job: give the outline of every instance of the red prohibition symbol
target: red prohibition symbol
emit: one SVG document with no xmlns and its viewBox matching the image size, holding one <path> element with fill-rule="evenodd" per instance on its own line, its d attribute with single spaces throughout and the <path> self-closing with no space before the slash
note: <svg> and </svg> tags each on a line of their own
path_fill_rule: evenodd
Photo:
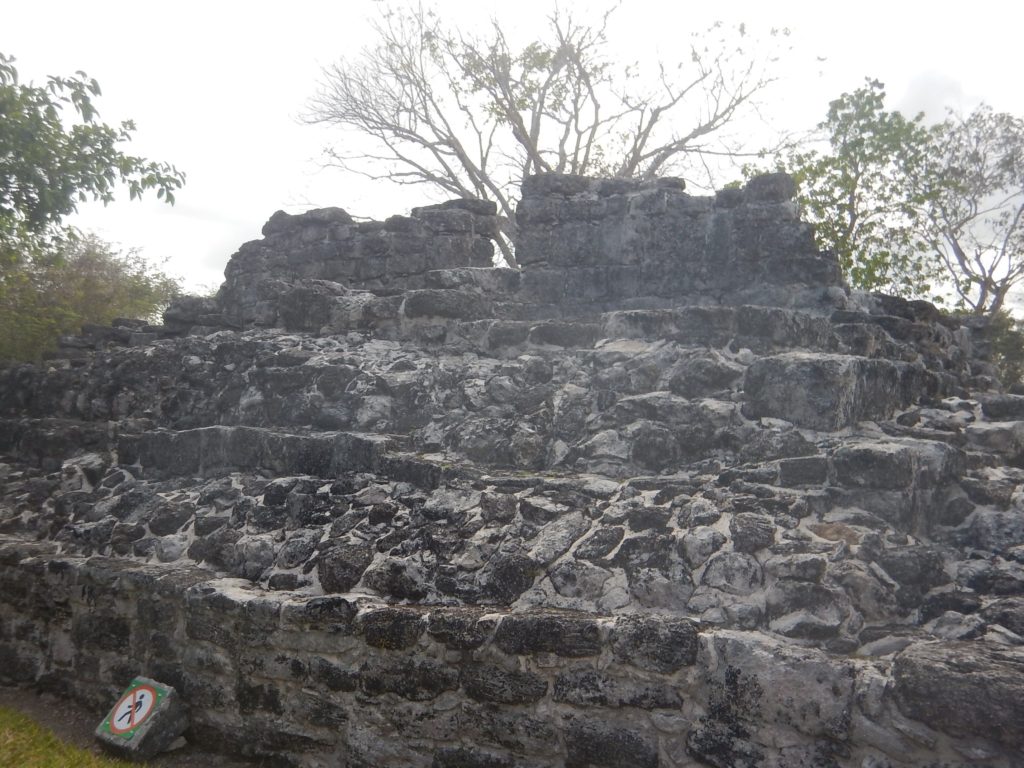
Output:
<svg viewBox="0 0 1024 768">
<path fill-rule="evenodd" d="M 141 685 L 127 692 L 118 702 L 111 717 L 109 726 L 111 734 L 120 735 L 128 732 L 139 726 L 153 711 L 157 698 L 155 689 L 147 685 Z"/>
</svg>

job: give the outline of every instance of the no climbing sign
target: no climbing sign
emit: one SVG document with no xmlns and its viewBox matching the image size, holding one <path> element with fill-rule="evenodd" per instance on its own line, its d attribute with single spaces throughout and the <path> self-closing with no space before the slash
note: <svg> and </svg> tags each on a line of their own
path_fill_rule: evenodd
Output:
<svg viewBox="0 0 1024 768">
<path fill-rule="evenodd" d="M 156 703 L 166 695 L 166 691 L 147 684 L 142 684 L 137 678 L 118 702 L 104 723 L 108 730 L 113 734 L 130 738 L 130 734 L 141 725 L 154 710 Z"/>
<path fill-rule="evenodd" d="M 139 677 L 132 681 L 105 718 L 96 729 L 96 736 L 104 746 L 127 758 L 135 760 L 145 760 L 164 750 L 184 732 L 187 721 L 174 689 L 147 678 Z"/>
</svg>

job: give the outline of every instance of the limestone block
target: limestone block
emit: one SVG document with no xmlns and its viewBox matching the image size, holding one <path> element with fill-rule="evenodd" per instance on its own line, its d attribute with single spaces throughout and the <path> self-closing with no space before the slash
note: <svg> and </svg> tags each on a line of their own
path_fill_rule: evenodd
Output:
<svg viewBox="0 0 1024 768">
<path fill-rule="evenodd" d="M 787 724 L 804 735 L 842 740 L 848 738 L 850 725 L 849 714 L 852 708 L 855 667 L 851 662 L 832 658 L 818 650 L 798 647 L 782 641 L 752 633 L 725 630 L 702 636 L 698 663 L 710 670 L 723 691 L 728 690 L 727 678 L 732 677 L 741 688 L 746 688 L 752 711 L 737 713 L 749 722 L 768 724 Z"/>
<path fill-rule="evenodd" d="M 594 618 L 546 614 L 518 616 L 513 614 L 504 617 L 495 631 L 494 644 L 507 654 L 525 655 L 547 652 L 570 658 L 593 656 L 601 651 L 600 630 Z"/>
<path fill-rule="evenodd" d="M 588 766 L 598 766 L 602 768 L 657 768 L 659 763 L 656 735 L 634 728 L 623 728 L 614 724 L 590 719 L 574 718 L 566 734 L 567 757 L 566 768 L 584 768 Z"/>
<path fill-rule="evenodd" d="M 983 643 L 949 642 L 942 644 L 920 643 L 911 646 L 896 657 L 893 670 L 895 700 L 904 714 L 931 727 L 957 737 L 981 736 L 1017 749 L 1024 749 L 1024 663 L 1024 650 L 999 647 Z"/>
<path fill-rule="evenodd" d="M 648 616 L 629 616 L 618 618 L 611 636 L 612 650 L 617 661 L 651 672 L 672 673 L 685 666 L 693 665 L 696 661 L 698 642 L 697 625 L 689 619 L 674 617 Z"/>
<path fill-rule="evenodd" d="M 841 355 L 792 352 L 756 360 L 747 371 L 744 382 L 744 414 L 751 418 L 767 417 L 782 418 L 801 427 L 825 431 L 836 431 L 862 420 L 890 418 L 896 409 L 909 404 L 911 395 L 907 383 L 908 374 L 906 366 L 889 361 Z"/>
</svg>

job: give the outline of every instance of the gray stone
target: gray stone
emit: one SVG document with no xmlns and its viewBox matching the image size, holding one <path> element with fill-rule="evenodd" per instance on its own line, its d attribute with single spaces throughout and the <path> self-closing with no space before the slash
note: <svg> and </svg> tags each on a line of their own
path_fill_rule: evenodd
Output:
<svg viewBox="0 0 1024 768">
<path fill-rule="evenodd" d="M 713 556 L 707 565 L 701 579 L 702 584 L 736 595 L 749 595 L 761 585 L 763 579 L 762 568 L 755 559 L 749 555 L 735 552 L 725 552 Z"/>
<path fill-rule="evenodd" d="M 744 196 L 747 201 L 770 203 L 786 202 L 796 196 L 796 185 L 792 177 L 787 174 L 781 173 L 764 174 L 751 179 L 744 188 Z"/>
<path fill-rule="evenodd" d="M 621 542 L 625 533 L 623 528 L 615 526 L 596 529 L 592 534 L 581 541 L 574 551 L 574 557 L 589 560 L 596 560 L 605 557 L 615 549 Z"/>
<path fill-rule="evenodd" d="M 1024 420 L 1024 396 L 1009 394 L 985 394 L 978 397 L 984 415 L 988 418 L 995 421 L 1011 421 Z"/>
<path fill-rule="evenodd" d="M 306 562 L 314 553 L 322 535 L 322 531 L 313 529 L 299 530 L 290 535 L 277 553 L 276 563 L 279 567 L 287 569 L 294 568 Z"/>
<path fill-rule="evenodd" d="M 600 634 L 598 624 L 591 618 L 557 615 L 518 616 L 513 614 L 504 617 L 499 624 L 494 636 L 494 644 L 506 654 L 526 655 L 546 652 L 569 658 L 592 656 L 600 652 Z"/>
<path fill-rule="evenodd" d="M 461 675 L 461 682 L 469 696 L 478 701 L 512 705 L 533 704 L 546 695 L 548 688 L 547 681 L 531 672 L 511 671 L 496 666 L 483 664 L 464 668 Z"/>
<path fill-rule="evenodd" d="M 696 569 L 705 563 L 711 555 L 718 551 L 727 541 L 726 536 L 718 530 L 705 526 L 699 526 L 686 533 L 682 538 L 680 544 L 680 553 L 692 569 Z"/>
<path fill-rule="evenodd" d="M 764 571 L 778 579 L 787 579 L 803 581 L 820 582 L 826 571 L 827 561 L 823 556 L 812 554 L 795 554 L 797 555 L 776 556 L 769 558 L 764 565 Z"/>
<path fill-rule="evenodd" d="M 691 620 L 681 618 L 628 616 L 617 619 L 611 638 L 613 651 L 617 661 L 649 671 L 664 673 L 672 673 L 685 666 L 694 664 L 697 653 L 697 627 Z"/>
<path fill-rule="evenodd" d="M 747 371 L 744 382 L 745 401 L 744 414 L 752 418 L 767 416 L 786 419 L 801 427 L 833 432 L 866 419 L 884 419 L 909 403 L 909 374 L 907 369 L 889 361 L 839 355 L 828 355 L 800 352 L 792 352 L 756 360 Z"/>
<path fill-rule="evenodd" d="M 565 597 L 596 600 L 601 596 L 605 584 L 611 576 L 610 571 L 585 562 L 561 562 L 550 571 L 548 575 L 557 593 Z"/>
<path fill-rule="evenodd" d="M 980 508 L 969 515 L 960 528 L 963 532 L 962 538 L 976 547 L 998 553 L 1002 553 L 1014 547 L 1024 543 L 1024 513 L 1018 509 L 1001 510 Z"/>
<path fill-rule="evenodd" d="M 772 620 L 771 626 L 773 630 L 792 637 L 830 636 L 836 633 L 844 618 L 844 612 L 840 595 L 825 586 L 799 581 L 780 581 L 765 594 L 767 616 Z M 799 614 L 799 618 L 787 619 L 790 614 Z"/>
<path fill-rule="evenodd" d="M 801 648 L 751 633 L 724 630 L 702 638 L 698 664 L 707 664 L 713 671 L 713 682 L 723 686 L 723 692 L 735 700 L 723 702 L 719 717 L 737 716 L 748 722 L 780 722 L 806 736 L 844 740 L 849 738 L 855 668 L 851 662 L 834 659 L 815 649 Z"/>
<path fill-rule="evenodd" d="M 735 514 L 730 522 L 730 531 L 732 538 L 734 550 L 740 552 L 752 553 L 769 546 L 774 542 L 776 529 L 774 521 L 766 515 L 747 512 Z"/>
<path fill-rule="evenodd" d="M 378 696 L 389 692 L 411 701 L 429 701 L 435 699 L 444 692 L 459 689 L 459 674 L 448 666 L 426 659 L 415 661 L 407 660 L 399 664 L 379 663 L 368 663 L 363 665 L 358 674 L 360 690 L 368 696 Z"/>
<path fill-rule="evenodd" d="M 425 625 L 422 614 L 414 610 L 394 608 L 381 608 L 360 614 L 357 618 L 357 626 L 369 646 L 391 650 L 400 650 L 407 649 L 415 645 L 425 630 Z"/>
<path fill-rule="evenodd" d="M 566 740 L 568 755 L 565 765 L 569 768 L 585 768 L 589 766 L 600 766 L 604 768 L 656 768 L 659 764 L 657 744 L 655 739 L 634 729 L 626 729 L 602 722 L 578 718 L 571 723 L 567 731 Z"/>
<path fill-rule="evenodd" d="M 320 555 L 317 568 L 322 588 L 326 592 L 347 592 L 358 583 L 373 558 L 373 551 L 368 545 L 338 543 L 331 546 Z"/>
<path fill-rule="evenodd" d="M 910 718 L 957 737 L 980 736 L 1016 749 L 1024 748 L 1024 733 L 1019 726 L 1024 720 L 1024 692 L 1021 688 L 1024 677 L 1024 651 L 990 646 L 981 643 L 952 642 L 943 644 L 916 643 L 898 655 L 893 665 L 894 694 L 900 710 Z"/>
<path fill-rule="evenodd" d="M 1016 597 L 1009 597 L 996 600 L 985 607 L 982 611 L 982 615 L 988 622 L 1000 625 L 1018 635 L 1024 636 L 1024 598 Z"/>
<path fill-rule="evenodd" d="M 621 707 L 633 707 L 646 710 L 667 709 L 677 709 L 682 706 L 683 700 L 678 691 L 667 685 L 656 683 L 635 682 L 617 679 L 589 667 L 575 667 L 557 676 L 552 697 L 556 701 L 582 706 Z"/>
<path fill-rule="evenodd" d="M 556 175 L 527 180 L 515 223 L 521 270 L 490 268 L 499 222 L 494 204 L 458 200 L 372 223 L 333 209 L 276 217 L 231 259 L 218 297 L 177 301 L 161 327 L 123 320 L 65 339 L 45 365 L 0 366 L 0 678 L 94 696 L 134 674 L 124 660 L 146 659 L 153 675 L 188 691 L 195 738 L 269 763 L 442 766 L 702 764 L 725 766 L 842 765 L 887 760 L 903 765 L 1016 764 L 1020 746 L 1007 743 L 1010 715 L 961 735 L 949 729 L 924 670 L 908 667 L 924 637 L 938 650 L 966 649 L 938 666 L 986 658 L 947 686 L 969 723 L 987 716 L 978 692 L 991 680 L 998 701 L 1015 696 L 992 653 L 1023 647 L 1024 540 L 1015 526 L 1024 478 L 1020 402 L 998 394 L 980 321 L 944 315 L 929 304 L 847 290 L 834 255 L 818 252 L 785 176 L 765 177 L 712 197 L 689 196 L 678 179 L 649 182 Z"/>
<path fill-rule="evenodd" d="M 483 619 L 481 612 L 449 609 L 432 611 L 429 617 L 427 630 L 430 635 L 450 648 L 460 650 L 467 650 L 479 647 L 488 639 L 495 626 L 494 619 Z"/>
<path fill-rule="evenodd" d="M 485 594 L 492 600 L 501 604 L 508 604 L 513 602 L 524 592 L 532 586 L 539 572 L 538 564 L 528 556 L 515 554 L 509 555 L 495 555 L 480 573 L 481 585 Z"/>
<path fill-rule="evenodd" d="M 513 768 L 513 763 L 511 759 L 492 753 L 464 747 L 442 747 L 435 752 L 431 768 Z"/>
</svg>

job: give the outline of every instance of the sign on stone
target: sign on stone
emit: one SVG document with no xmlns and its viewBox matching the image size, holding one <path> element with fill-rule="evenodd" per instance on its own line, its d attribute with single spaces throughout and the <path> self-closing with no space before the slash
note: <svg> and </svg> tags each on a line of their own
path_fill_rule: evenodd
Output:
<svg viewBox="0 0 1024 768">
<path fill-rule="evenodd" d="M 136 678 L 117 703 L 109 716 L 104 722 L 104 726 L 113 734 L 130 738 L 133 733 L 151 714 L 157 701 L 165 695 L 166 691 L 160 690 L 148 684 L 141 684 Z"/>
<path fill-rule="evenodd" d="M 146 760 L 166 749 L 184 732 L 187 726 L 186 714 L 174 688 L 144 677 L 138 677 L 132 680 L 95 732 L 96 737 L 104 746 L 124 758 L 132 760 Z"/>
</svg>

